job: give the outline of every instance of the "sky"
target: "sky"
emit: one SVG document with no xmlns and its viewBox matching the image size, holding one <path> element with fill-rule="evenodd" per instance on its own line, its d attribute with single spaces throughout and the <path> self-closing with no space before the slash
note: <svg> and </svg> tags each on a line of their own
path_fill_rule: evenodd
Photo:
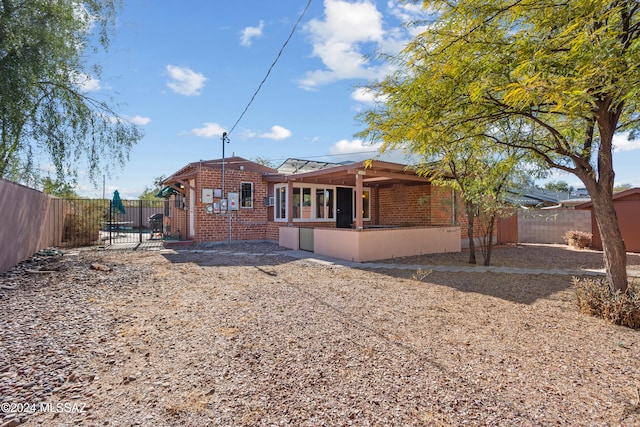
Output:
<svg viewBox="0 0 640 427">
<path fill-rule="evenodd" d="M 292 32 L 309 0 L 183 0 L 179 2 L 164 0 L 124 0 L 109 49 L 98 57 L 103 72 L 87 81 L 86 90 L 97 95 L 111 98 L 119 114 L 142 127 L 144 138 L 132 148 L 127 165 L 93 185 L 81 174 L 77 190 L 82 197 L 109 197 L 117 188 L 124 199 L 135 199 L 161 175 L 169 176 L 190 162 L 222 158 L 222 131 L 229 134 L 230 143 L 225 145 L 225 156 L 237 155 L 248 159 L 264 158 L 277 166 L 289 157 L 335 162 L 376 157 L 376 145 L 359 139 L 354 135 L 365 127 L 355 119 L 357 114 L 371 106 L 372 97 L 360 88 L 389 72 L 389 65 L 376 59 L 376 52 L 395 54 L 409 41 L 417 30 L 404 28 L 401 24 L 421 15 L 418 7 L 400 4 L 397 0 L 312 0 L 291 37 Z M 616 182 L 640 186 L 640 142 L 628 143 L 624 135 L 618 135 L 614 160 Z M 550 179 L 564 181 L 575 187 L 584 186 L 573 175 L 554 175 Z M 382 159 L 404 163 L 404 156 L 397 152 Z M 250 101 L 268 72 L 268 76 L 252 102 Z"/>
</svg>

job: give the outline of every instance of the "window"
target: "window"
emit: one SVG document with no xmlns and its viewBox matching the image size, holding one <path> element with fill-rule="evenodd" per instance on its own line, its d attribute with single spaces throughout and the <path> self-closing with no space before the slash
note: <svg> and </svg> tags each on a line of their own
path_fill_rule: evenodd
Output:
<svg viewBox="0 0 640 427">
<path fill-rule="evenodd" d="M 253 208 L 253 193 L 252 189 L 253 185 L 251 182 L 241 182 L 240 206 L 243 208 Z"/>
<path fill-rule="evenodd" d="M 293 187 L 293 219 L 312 219 L 312 189 L 308 187 Z"/>
<path fill-rule="evenodd" d="M 182 193 L 176 193 L 175 196 L 175 203 L 174 207 L 182 209 L 183 207 L 183 197 Z"/>
<path fill-rule="evenodd" d="M 315 191 L 315 206 L 316 212 L 315 219 L 334 219 L 333 199 L 334 189 L 329 189 L 317 188 Z"/>
<path fill-rule="evenodd" d="M 298 184 L 294 184 L 292 191 L 292 203 L 293 207 L 292 216 L 293 220 L 297 222 L 309 221 L 326 222 L 332 222 L 336 220 L 336 192 L 335 187 L 328 188 L 320 185 Z M 279 184 L 275 186 L 275 220 L 283 221 L 288 219 L 287 214 L 287 188 L 286 184 Z M 363 201 L 364 219 L 370 220 L 370 189 L 363 189 L 364 193 Z"/>
<path fill-rule="evenodd" d="M 287 208 L 286 191 L 286 187 L 275 187 L 275 198 L 274 202 L 275 206 L 275 215 L 276 219 L 283 220 L 287 220 L 286 212 Z"/>
</svg>

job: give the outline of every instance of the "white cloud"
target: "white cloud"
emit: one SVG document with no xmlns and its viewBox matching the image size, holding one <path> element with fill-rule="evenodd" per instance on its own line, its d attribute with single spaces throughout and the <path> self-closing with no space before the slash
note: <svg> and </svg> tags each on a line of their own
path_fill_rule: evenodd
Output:
<svg viewBox="0 0 640 427">
<path fill-rule="evenodd" d="M 167 82 L 167 86 L 175 92 L 182 95 L 191 96 L 200 95 L 205 82 L 207 79 L 203 74 L 195 72 L 187 67 L 180 67 L 167 64 L 166 69 L 169 75 L 170 80 Z"/>
<path fill-rule="evenodd" d="M 383 41 L 382 15 L 373 3 L 368 0 L 353 3 L 342 0 L 325 0 L 325 20 L 312 19 L 305 29 L 310 33 L 313 44 L 313 55 L 319 57 L 327 69 L 308 72 L 299 82 L 304 89 L 314 89 L 320 85 L 343 79 L 356 78 L 371 78 L 378 74 L 376 70 L 367 64 L 361 49 L 361 44 L 369 42 L 379 42 Z"/>
<path fill-rule="evenodd" d="M 264 21 L 260 20 L 258 27 L 248 27 L 244 28 L 242 32 L 240 45 L 247 47 L 250 47 L 254 38 L 259 38 L 263 35 Z"/>
<path fill-rule="evenodd" d="M 151 122 L 151 118 L 139 116 L 140 115 L 135 115 L 137 116 L 130 117 L 127 119 L 131 122 L 136 125 L 142 126 L 146 125 Z"/>
<path fill-rule="evenodd" d="M 384 102 L 386 97 L 387 96 L 378 96 L 372 91 L 366 88 L 358 88 L 352 92 L 351 97 L 355 101 L 363 103 L 372 104 L 376 102 Z"/>
<path fill-rule="evenodd" d="M 73 72 L 71 79 L 78 87 L 82 92 L 96 92 L 102 89 L 102 87 L 99 80 L 88 74 L 82 73 L 77 73 Z"/>
<path fill-rule="evenodd" d="M 627 133 L 618 134 L 614 135 L 613 139 L 614 151 L 616 152 L 637 150 L 640 149 L 640 140 L 636 140 L 630 141 L 628 137 L 630 135 Z"/>
<path fill-rule="evenodd" d="M 305 29 L 309 33 L 313 47 L 313 55 L 323 60 L 324 68 L 307 72 L 298 82 L 303 89 L 313 90 L 322 85 L 345 79 L 377 79 L 389 73 L 391 69 L 388 64 L 379 64 L 368 61 L 365 56 L 380 52 L 392 55 L 398 54 L 406 45 L 409 40 L 425 30 L 426 26 L 402 26 L 398 24 L 419 21 L 429 21 L 434 19 L 433 12 L 424 9 L 421 3 L 415 4 L 411 2 L 407 4 L 399 0 L 388 0 L 385 13 L 388 18 L 398 22 L 391 22 L 385 27 L 382 13 L 378 10 L 373 0 L 324 0 L 325 15 L 322 20 L 318 19 L 311 20 Z"/>
<path fill-rule="evenodd" d="M 353 140 L 349 140 L 343 139 L 328 148 L 331 155 L 362 154 L 367 154 L 366 158 L 372 158 L 380 147 L 382 143 L 369 144 L 359 139 Z"/>
<path fill-rule="evenodd" d="M 212 123 L 208 122 L 203 124 L 203 127 L 200 128 L 192 129 L 191 133 L 196 136 L 209 138 L 217 136 L 222 136 L 223 132 L 227 132 L 223 127 L 216 123 Z"/>
<path fill-rule="evenodd" d="M 292 131 L 280 126 L 276 125 L 271 128 L 271 132 L 267 133 L 263 133 L 258 136 L 269 139 L 278 140 L 282 140 L 288 138 L 292 135 Z"/>
</svg>

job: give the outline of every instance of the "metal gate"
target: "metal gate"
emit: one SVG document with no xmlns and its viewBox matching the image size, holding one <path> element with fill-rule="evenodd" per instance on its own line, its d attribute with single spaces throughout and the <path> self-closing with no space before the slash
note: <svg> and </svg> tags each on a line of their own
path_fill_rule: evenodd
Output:
<svg viewBox="0 0 640 427">
<path fill-rule="evenodd" d="M 60 247 L 100 246 L 110 248 L 135 249 L 147 249 L 161 247 L 166 234 L 166 221 L 170 214 L 169 202 L 164 200 L 125 200 L 117 201 L 102 199 L 52 199 L 55 222 L 61 230 Z"/>
</svg>

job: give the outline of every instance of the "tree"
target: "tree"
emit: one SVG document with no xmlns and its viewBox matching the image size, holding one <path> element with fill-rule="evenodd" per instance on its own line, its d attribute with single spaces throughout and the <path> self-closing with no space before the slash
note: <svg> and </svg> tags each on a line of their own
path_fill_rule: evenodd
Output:
<svg viewBox="0 0 640 427">
<path fill-rule="evenodd" d="M 273 161 L 269 159 L 260 156 L 256 156 L 253 160 L 255 163 L 272 168 L 276 168 L 276 165 L 274 165 Z"/>
<path fill-rule="evenodd" d="M 558 181 L 556 182 L 550 181 L 546 183 L 545 182 L 544 188 L 551 191 L 570 193 L 575 189 L 571 186 L 569 186 L 567 182 L 563 181 Z"/>
<path fill-rule="evenodd" d="M 42 187 L 44 193 L 49 194 L 56 197 L 70 199 L 79 197 L 72 184 L 58 180 L 53 179 L 50 177 L 44 177 L 41 181 Z"/>
<path fill-rule="evenodd" d="M 628 183 L 623 183 L 625 184 L 620 184 L 615 186 L 614 189 L 614 193 L 616 193 L 628 190 L 634 187 L 632 185 Z"/>
<path fill-rule="evenodd" d="M 530 2 L 466 0 L 453 2 L 434 0 L 419 3 L 437 18 L 430 22 L 419 22 L 426 28 L 395 58 L 396 72 L 381 82 L 370 85 L 370 89 L 386 97 L 376 108 L 378 117 L 391 120 L 399 108 L 411 109 L 411 114 L 402 114 L 396 126 L 419 130 L 423 138 L 415 139 L 411 133 L 404 135 L 408 145 L 445 144 L 460 140 L 481 140 L 488 146 L 507 146 L 528 151 L 535 160 L 578 177 L 589 191 L 603 244 L 606 279 L 611 291 L 627 292 L 626 254 L 612 201 L 614 177 L 612 140 L 615 132 L 629 132 L 632 138 L 639 129 L 640 53 L 640 5 L 637 1 L 569 0 L 561 3 L 542 1 Z M 506 120 L 521 128 L 516 138 L 497 138 L 492 124 Z M 382 127 L 392 121 L 375 122 L 375 115 L 366 123 L 384 139 L 391 131 Z"/>
<path fill-rule="evenodd" d="M 98 47 L 108 48 L 108 34 L 114 22 L 117 0 L 81 0 L 33 1 L 1 0 L 0 5 L 0 177 L 11 175 L 29 177 L 36 159 L 41 160 L 48 156 L 55 168 L 58 180 L 73 179 L 83 157 L 87 164 L 89 176 L 93 181 L 102 169 L 109 170 L 112 165 L 123 165 L 131 148 L 143 135 L 136 126 L 117 115 L 107 102 L 90 97 L 84 88 L 91 80 L 91 73 L 98 76 L 99 68 L 87 63 L 90 53 L 98 52 Z"/>
<path fill-rule="evenodd" d="M 162 175 L 154 179 L 152 187 L 145 186 L 143 193 L 139 197 L 140 200 L 162 200 L 156 196 L 163 188 L 162 182 L 166 179 L 166 176 Z"/>
</svg>

